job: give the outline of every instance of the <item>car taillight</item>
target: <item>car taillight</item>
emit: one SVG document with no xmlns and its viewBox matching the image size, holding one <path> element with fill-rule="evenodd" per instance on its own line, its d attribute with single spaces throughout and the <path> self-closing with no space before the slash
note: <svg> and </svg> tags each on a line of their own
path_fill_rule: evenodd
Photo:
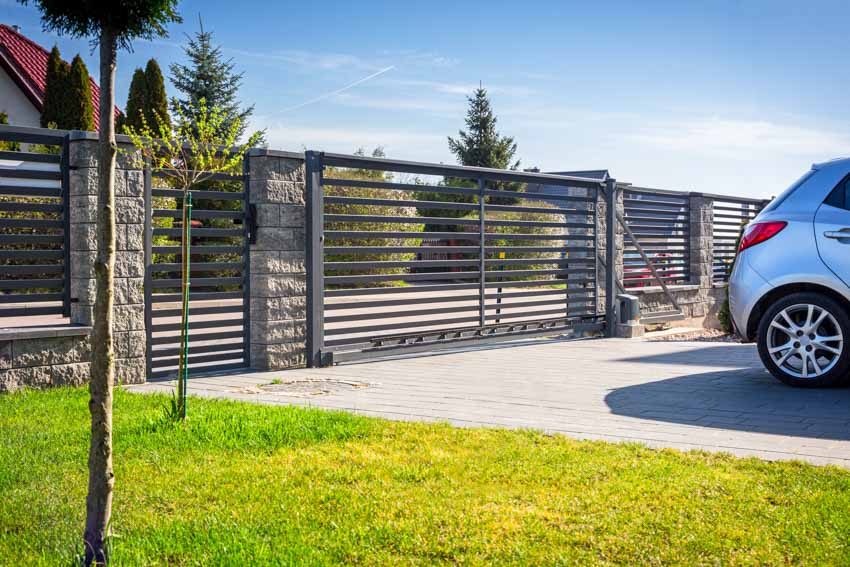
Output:
<svg viewBox="0 0 850 567">
<path fill-rule="evenodd" d="M 748 225 L 743 234 L 738 251 L 739 253 L 749 248 L 765 241 L 771 238 L 777 234 L 787 226 L 787 222 L 783 221 L 772 221 L 770 222 L 761 222 Z"/>
</svg>

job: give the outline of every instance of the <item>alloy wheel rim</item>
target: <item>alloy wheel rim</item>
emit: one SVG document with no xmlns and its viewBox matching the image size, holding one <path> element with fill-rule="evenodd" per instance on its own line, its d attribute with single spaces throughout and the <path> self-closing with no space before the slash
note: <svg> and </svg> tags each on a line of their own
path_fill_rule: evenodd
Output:
<svg viewBox="0 0 850 567">
<path fill-rule="evenodd" d="M 837 321 L 831 313 L 822 307 L 811 304 L 797 304 L 785 308 L 775 315 L 771 322 L 767 336 L 767 346 L 768 352 L 775 365 L 785 373 L 795 378 L 814 379 L 830 371 L 838 362 L 843 352 L 843 334 Z"/>
</svg>

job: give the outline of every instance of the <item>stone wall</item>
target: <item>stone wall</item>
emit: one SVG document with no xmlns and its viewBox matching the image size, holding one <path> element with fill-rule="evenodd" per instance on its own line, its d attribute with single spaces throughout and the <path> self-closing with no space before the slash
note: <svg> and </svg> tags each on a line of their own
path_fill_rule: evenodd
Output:
<svg viewBox="0 0 850 567">
<path fill-rule="evenodd" d="M 132 166 L 131 145 L 120 142 L 115 175 L 116 215 L 115 305 L 113 315 L 114 344 L 116 360 L 116 380 L 121 383 L 140 383 L 146 380 L 146 338 L 144 314 L 144 279 L 145 269 L 144 246 L 145 212 L 143 171 Z M 72 132 L 69 138 L 71 250 L 71 323 L 90 327 L 92 323 L 95 293 L 94 265 L 97 250 L 96 231 L 98 170 L 97 141 L 92 133 Z"/>
<path fill-rule="evenodd" d="M 89 375 L 90 348 L 89 339 L 90 328 L 61 326 L 53 328 L 21 329 L 0 331 L 0 392 L 14 391 L 23 387 L 42 388 L 52 386 L 76 386 L 87 382 Z"/>
<path fill-rule="evenodd" d="M 272 370 L 303 366 L 306 361 L 306 301 L 305 172 L 303 154 L 258 149 L 249 152 L 247 166 L 250 177 L 249 200 L 255 211 L 257 228 L 255 242 L 250 245 L 250 366 L 258 370 Z"/>
</svg>

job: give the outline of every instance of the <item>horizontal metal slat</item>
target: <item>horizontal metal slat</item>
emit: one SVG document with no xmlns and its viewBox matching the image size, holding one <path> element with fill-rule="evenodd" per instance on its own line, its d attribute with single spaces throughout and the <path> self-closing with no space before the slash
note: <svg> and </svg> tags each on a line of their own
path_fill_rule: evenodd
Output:
<svg viewBox="0 0 850 567">
<path fill-rule="evenodd" d="M 243 263 L 239 262 L 194 262 L 190 264 L 190 272 L 225 271 L 241 271 L 244 267 Z M 158 272 L 167 272 L 182 271 L 182 264 L 176 263 L 158 263 L 151 265 L 152 270 Z"/>
<path fill-rule="evenodd" d="M 5 228 L 26 228 L 30 229 L 63 228 L 64 224 L 62 220 L 36 219 L 4 218 L 0 216 L 0 229 Z"/>
<path fill-rule="evenodd" d="M 0 275 L 30 275 L 41 274 L 45 275 L 62 274 L 64 270 L 62 264 L 53 264 L 51 265 L 0 265 Z"/>
<path fill-rule="evenodd" d="M 190 302 L 189 317 L 203 315 L 243 313 L 243 304 L 239 304 L 216 306 L 193 306 Z M 176 308 L 174 309 L 156 309 L 152 310 L 152 314 L 153 318 L 178 317 L 182 315 L 182 308 Z"/>
<path fill-rule="evenodd" d="M 57 306 L 40 306 L 36 307 L 30 306 L 19 308 L 8 308 L 0 307 L 0 318 L 11 317 L 24 317 L 42 315 L 63 314 L 63 308 L 62 304 Z"/>
<path fill-rule="evenodd" d="M 372 239 L 418 239 L 443 238 L 459 240 L 479 240 L 479 234 L 471 232 L 416 232 L 394 231 L 325 231 L 325 239 L 331 239 L 338 238 L 367 240 Z M 590 240 L 595 238 L 591 235 L 560 234 L 556 235 L 546 234 L 509 234 L 485 233 L 485 240 Z"/>
<path fill-rule="evenodd" d="M 194 345 L 190 340 L 189 349 L 190 356 L 194 354 L 202 354 L 243 349 L 245 345 L 244 341 L 240 340 L 236 342 L 218 342 L 214 344 L 202 345 Z M 152 350 L 153 357 L 158 358 L 178 356 L 182 350 L 179 346 L 175 348 L 157 349 Z"/>
<path fill-rule="evenodd" d="M 210 210 L 197 209 L 193 207 L 192 214 L 192 219 L 212 219 L 216 218 L 241 219 L 246 215 L 243 211 L 232 211 Z M 152 212 L 154 218 L 169 218 L 182 219 L 183 210 L 161 209 L 154 209 Z"/>
<path fill-rule="evenodd" d="M 0 166 L 0 178 L 28 179 L 33 180 L 61 180 L 61 171 L 34 170 L 19 168 L 11 168 Z"/>
<path fill-rule="evenodd" d="M 426 185 L 358 180 L 323 177 L 322 182 L 323 188 L 328 186 L 337 187 L 372 188 L 399 191 L 432 192 L 448 194 L 456 194 L 472 196 L 478 196 L 478 189 L 461 187 Z"/>
<path fill-rule="evenodd" d="M 9 212 L 24 212 L 47 213 L 61 213 L 64 207 L 60 204 L 48 204 L 25 202 L 0 202 L 0 211 Z"/>
<path fill-rule="evenodd" d="M 189 371 L 190 377 L 221 372 L 244 369 L 247 367 L 247 361 L 243 361 L 230 364 L 219 364 L 190 367 Z M 176 368 L 173 369 L 152 371 L 150 375 L 151 379 L 155 381 L 170 380 L 176 378 L 177 370 Z"/>
<path fill-rule="evenodd" d="M 188 326 L 189 330 L 215 329 L 215 328 L 243 326 L 244 322 L 241 318 L 230 320 L 217 320 L 189 321 Z M 153 333 L 170 332 L 182 330 L 183 326 L 182 322 L 172 323 L 158 323 L 154 321 L 152 328 Z M 196 335 L 193 340 L 198 341 L 205 340 L 202 335 Z"/>
<path fill-rule="evenodd" d="M 38 187 L 20 186 L 0 184 L 0 196 L 42 197 L 49 198 L 61 198 L 61 188 L 57 187 Z"/>
<path fill-rule="evenodd" d="M 240 339 L 244 337 L 244 330 L 236 330 L 234 331 L 227 331 L 214 333 L 196 334 L 191 337 L 191 341 L 195 342 L 210 341 L 217 341 L 238 338 Z M 154 337 L 150 338 L 152 346 L 173 345 L 178 345 L 180 340 L 179 334 L 174 336 Z"/>
<path fill-rule="evenodd" d="M 59 293 L 15 293 L 13 294 L 4 294 L 0 295 L 0 304 L 21 303 L 57 302 L 63 300 L 63 295 Z"/>
<path fill-rule="evenodd" d="M 230 292 L 193 292 L 190 299 L 195 302 L 239 299 L 243 299 L 244 295 L 244 291 L 234 291 Z M 179 293 L 152 293 L 152 299 L 153 303 L 159 303 L 178 302 L 182 301 L 182 295 Z"/>
<path fill-rule="evenodd" d="M 240 285 L 243 280 L 241 277 L 228 277 L 224 278 L 191 278 L 190 285 L 190 289 L 198 287 L 212 287 L 234 285 Z M 181 279 L 171 278 L 167 279 L 156 279 L 151 282 L 154 289 L 173 288 L 180 288 L 182 284 Z"/>
<path fill-rule="evenodd" d="M 60 259 L 64 258 L 64 252 L 61 250 L 0 250 L 0 260 L 21 260 L 30 261 L 28 260 Z"/>
<path fill-rule="evenodd" d="M 196 174 L 203 175 L 202 182 L 215 181 L 242 181 L 245 177 L 240 174 L 233 174 L 222 172 L 213 172 L 188 170 L 187 173 L 191 175 Z M 171 178 L 172 176 L 166 171 L 158 169 L 151 170 L 152 177 L 157 178 Z M 203 191 L 195 191 L 193 188 L 192 192 L 194 197 L 195 193 L 199 193 Z"/>
<path fill-rule="evenodd" d="M 58 154 L 47 154 L 27 152 L 17 151 L 0 151 L 0 160 L 19 161 L 37 163 L 46 163 L 59 164 L 61 160 L 61 156 Z M 0 139 L 2 139 L 2 133 L 0 133 Z"/>
<path fill-rule="evenodd" d="M 239 237 L 244 235 L 244 230 L 241 228 L 235 229 L 213 228 L 191 228 L 191 234 L 192 238 L 203 237 L 212 237 L 216 238 L 231 237 Z M 172 236 L 182 237 L 182 228 L 153 228 L 153 236 Z"/>
<path fill-rule="evenodd" d="M 231 201 L 244 199 L 244 192 L 201 191 L 198 191 L 192 190 L 192 196 L 194 200 L 229 200 Z M 185 193 L 181 190 L 171 189 L 153 188 L 151 194 L 155 197 L 162 197 L 183 198 Z"/>
<path fill-rule="evenodd" d="M 208 354 L 192 355 L 188 355 L 188 365 L 194 365 L 212 362 L 221 362 L 228 361 L 243 360 L 244 351 L 240 348 L 233 352 L 225 352 Z M 179 356 L 177 357 L 159 358 L 153 357 L 151 364 L 153 368 L 160 368 L 164 367 L 175 366 L 179 364 Z"/>
<path fill-rule="evenodd" d="M 22 279 L 20 280 L 0 280 L 0 290 L 33 289 L 39 289 L 43 288 L 47 289 L 63 287 L 63 279 Z"/>
<path fill-rule="evenodd" d="M 207 255 L 228 254 L 242 254 L 244 250 L 242 246 L 214 245 L 199 245 L 193 243 L 190 249 L 190 256 L 205 254 Z M 155 254 L 181 254 L 183 248 L 178 245 L 172 245 L 170 246 L 153 246 L 151 251 Z"/>
</svg>

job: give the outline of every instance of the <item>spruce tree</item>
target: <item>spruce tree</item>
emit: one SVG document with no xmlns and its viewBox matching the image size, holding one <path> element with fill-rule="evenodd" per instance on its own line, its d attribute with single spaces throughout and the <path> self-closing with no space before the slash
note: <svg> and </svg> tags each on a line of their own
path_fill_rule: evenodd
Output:
<svg viewBox="0 0 850 567">
<path fill-rule="evenodd" d="M 448 138 L 449 149 L 456 157 L 461 165 L 491 168 L 517 170 L 520 164 L 519 160 L 514 161 L 517 145 L 513 138 L 500 135 L 496 128 L 497 120 L 489 100 L 486 89 L 479 87 L 472 97 L 468 97 L 469 107 L 465 121 L 468 131 L 459 130 L 459 139 Z M 487 182 L 488 188 L 510 191 L 520 191 L 521 184 L 511 183 Z M 496 204 L 514 204 L 518 199 L 510 197 L 494 197 L 487 201 Z"/>
<path fill-rule="evenodd" d="M 66 93 L 65 102 L 66 109 L 64 118 L 65 120 L 64 129 L 90 131 L 94 131 L 94 114 L 89 76 L 86 65 L 78 54 L 72 61 L 68 77 L 68 89 Z"/>
<path fill-rule="evenodd" d="M 243 135 L 254 107 L 241 108 L 237 96 L 242 80 L 242 73 L 234 72 L 234 61 L 224 59 L 220 46 L 214 46 L 212 32 L 205 31 L 201 21 L 200 31 L 188 39 L 188 43 L 183 49 L 188 60 L 187 64 L 174 63 L 170 65 L 171 82 L 183 96 L 172 103 L 175 111 L 190 120 L 199 108 L 199 100 L 204 99 L 208 108 L 219 108 L 227 116 L 222 129 L 228 129 L 238 117 L 240 123 L 239 138 Z"/>
<path fill-rule="evenodd" d="M 144 107 L 145 119 L 153 132 L 161 132 L 163 127 L 167 130 L 171 130 L 171 123 L 168 108 L 168 101 L 166 93 L 164 79 L 159 66 L 155 59 L 150 59 L 147 63 L 144 71 L 144 75 L 146 90 L 146 98 Z"/>
<path fill-rule="evenodd" d="M 58 47 L 54 46 L 48 57 L 45 81 L 45 90 L 40 121 L 42 127 L 51 127 L 64 128 L 65 120 L 68 83 L 68 77 L 70 69 L 67 63 L 62 60 Z"/>
<path fill-rule="evenodd" d="M 144 71 L 138 67 L 134 72 L 130 85 L 127 103 L 125 107 L 125 116 L 122 122 L 122 132 L 125 128 L 131 127 L 137 132 L 142 129 L 142 117 L 144 114 L 147 97 L 146 88 L 146 79 Z"/>
<path fill-rule="evenodd" d="M 20 151 L 20 144 L 17 142 L 0 141 L 0 151 Z M 0 125 L 8 125 L 8 113 L 0 111 Z"/>
</svg>

